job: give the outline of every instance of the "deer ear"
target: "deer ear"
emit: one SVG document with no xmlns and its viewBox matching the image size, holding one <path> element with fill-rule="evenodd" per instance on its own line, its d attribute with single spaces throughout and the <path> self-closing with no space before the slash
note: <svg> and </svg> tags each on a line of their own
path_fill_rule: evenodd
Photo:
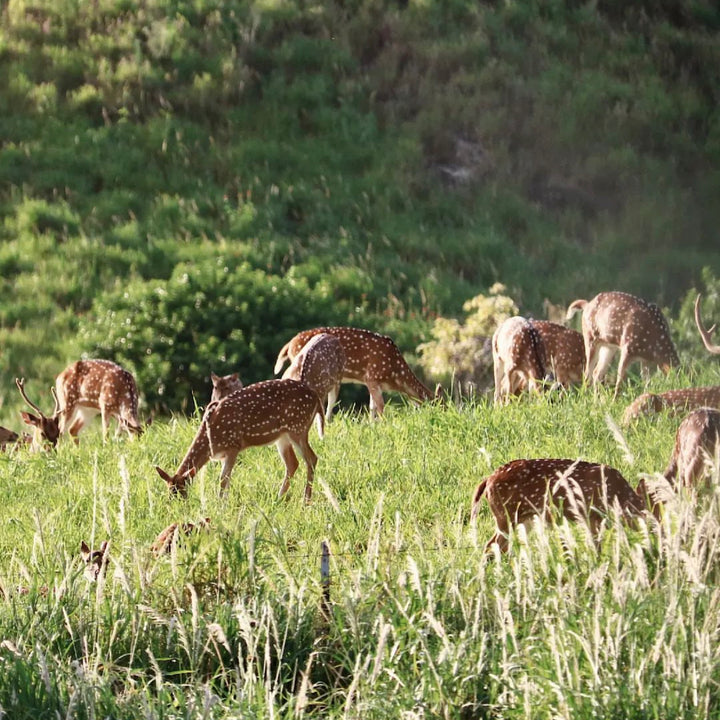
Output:
<svg viewBox="0 0 720 720">
<path fill-rule="evenodd" d="M 230 380 L 233 381 L 237 381 L 238 379 L 238 374 L 237 372 L 230 374 Z"/>
<path fill-rule="evenodd" d="M 219 380 L 220 380 L 220 376 L 216 375 L 215 373 L 211 371 L 211 375 L 210 375 L 213 385 L 216 385 Z"/>
<path fill-rule="evenodd" d="M 156 471 L 165 482 L 169 485 L 173 485 L 173 478 L 168 473 L 158 466 L 155 466 Z"/>
<path fill-rule="evenodd" d="M 86 541 L 81 541 L 81 555 L 84 561 L 87 561 L 90 555 L 90 550 L 89 546 L 84 542 Z"/>
<path fill-rule="evenodd" d="M 21 415 L 23 419 L 26 424 L 38 427 L 41 425 L 41 419 L 34 415 L 21 410 Z"/>
</svg>

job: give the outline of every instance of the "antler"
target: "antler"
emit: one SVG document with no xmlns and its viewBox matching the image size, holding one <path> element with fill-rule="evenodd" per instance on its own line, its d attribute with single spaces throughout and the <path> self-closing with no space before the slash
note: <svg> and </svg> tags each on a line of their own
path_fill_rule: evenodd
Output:
<svg viewBox="0 0 720 720">
<path fill-rule="evenodd" d="M 21 395 L 27 404 L 38 413 L 41 417 L 45 417 L 44 413 L 40 409 L 40 408 L 29 399 L 25 391 L 24 386 L 24 378 L 20 379 L 16 377 L 15 382 L 17 387 Z"/>
<path fill-rule="evenodd" d="M 712 335 L 716 327 L 715 323 L 710 329 L 705 330 L 702 323 L 700 315 L 700 306 L 701 294 L 698 294 L 695 303 L 695 320 L 704 345 L 709 352 L 713 354 L 720 354 L 720 345 L 714 345 L 711 340 Z"/>
</svg>

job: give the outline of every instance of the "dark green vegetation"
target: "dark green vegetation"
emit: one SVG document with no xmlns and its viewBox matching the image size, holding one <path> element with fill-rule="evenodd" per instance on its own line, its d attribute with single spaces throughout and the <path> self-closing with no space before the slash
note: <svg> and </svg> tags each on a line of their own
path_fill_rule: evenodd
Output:
<svg viewBox="0 0 720 720">
<path fill-rule="evenodd" d="M 459 314 L 463 301 L 502 280 L 525 313 L 540 314 L 544 297 L 559 304 L 609 288 L 628 290 L 675 308 L 704 266 L 717 268 L 720 180 L 720 11 L 710 2 L 499 3 L 356 0 L 337 2 L 194 0 L 8 0 L 0 18 L 0 400 L 17 406 L 11 378 L 24 374 L 36 399 L 65 364 L 83 354 L 116 358 L 136 373 L 150 409 L 192 409 L 193 394 L 203 403 L 210 371 L 240 370 L 247 382 L 268 377 L 276 351 L 296 330 L 323 322 L 350 323 L 389 331 L 408 354 L 426 337 L 432 316 Z"/>
</svg>

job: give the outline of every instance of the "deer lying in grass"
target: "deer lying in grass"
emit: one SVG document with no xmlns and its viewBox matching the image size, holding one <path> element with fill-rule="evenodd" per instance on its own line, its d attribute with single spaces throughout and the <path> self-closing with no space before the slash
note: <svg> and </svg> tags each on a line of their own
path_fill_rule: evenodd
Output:
<svg viewBox="0 0 720 720">
<path fill-rule="evenodd" d="M 306 464 L 307 478 L 305 489 L 305 503 L 310 501 L 317 457 L 308 443 L 308 430 L 315 416 L 320 415 L 321 438 L 324 425 L 323 408 L 317 393 L 304 384 L 290 379 L 279 379 L 251 384 L 208 406 L 196 436 L 176 472 L 173 476 L 156 466 L 157 471 L 172 492 L 187 497 L 187 483 L 210 459 L 222 461 L 221 493 L 226 494 L 233 467 L 239 453 L 246 448 L 275 443 L 287 470 L 278 497 L 285 496 L 299 463 L 292 447 L 299 451 Z"/>
<path fill-rule="evenodd" d="M 17 433 L 4 427 L 0 426 L 0 451 L 5 451 L 8 449 L 13 449 L 22 445 L 29 445 L 32 441 L 32 436 L 26 433 L 20 435 Z"/>
<path fill-rule="evenodd" d="M 181 536 L 187 536 L 203 529 L 207 529 L 210 524 L 210 518 L 206 517 L 196 522 L 172 523 L 159 533 L 153 542 L 150 548 L 153 553 L 158 556 L 171 552 L 173 542 L 179 542 Z"/>
<path fill-rule="evenodd" d="M 81 541 L 81 555 L 82 559 L 85 564 L 84 573 L 85 578 L 90 582 L 95 582 L 102 574 L 103 576 L 106 571 L 109 560 L 109 541 L 105 540 L 101 544 L 100 548 L 92 551 L 85 541 Z"/>
<path fill-rule="evenodd" d="M 671 366 L 678 364 L 678 356 L 671 338 L 667 322 L 657 305 L 623 292 L 612 291 L 600 293 L 591 300 L 577 300 L 570 304 L 566 318 L 570 319 L 576 311 L 582 310 L 582 330 L 585 348 L 585 377 L 595 386 L 604 379 L 611 361 L 619 348 L 620 354 L 614 396 L 618 395 L 619 389 L 629 366 L 635 360 L 657 364 L 666 374 Z"/>
<path fill-rule="evenodd" d="M 303 347 L 283 374 L 283 378 L 288 378 L 303 382 L 316 391 L 321 400 L 326 402 L 325 420 L 329 421 L 340 390 L 346 358 L 341 342 L 336 336 L 326 333 L 319 333 L 311 338 Z"/>
<path fill-rule="evenodd" d="M 24 388 L 24 379 L 16 379 L 16 384 L 21 395 L 27 404 L 37 412 L 38 416 L 23 412 L 22 416 L 26 423 L 35 427 L 41 438 L 55 446 L 60 435 L 67 432 L 75 439 L 88 421 L 99 413 L 102 420 L 103 442 L 107 437 L 110 418 L 114 417 L 118 422 L 117 433 L 123 428 L 131 437 L 143 433 L 137 419 L 138 395 L 136 384 L 132 374 L 111 361 L 103 360 L 82 360 L 69 365 L 56 379 L 55 386 L 52 390 L 56 405 L 51 416 L 47 416 L 28 398 Z"/>
<path fill-rule="evenodd" d="M 546 352 L 538 330 L 525 318 L 516 316 L 506 319 L 496 330 L 492 339 L 493 364 L 495 385 L 494 400 L 496 404 L 509 400 L 509 396 L 518 394 L 525 385 L 532 391 L 538 392 L 538 384 L 545 379 L 546 373 L 544 362 Z"/>
<path fill-rule="evenodd" d="M 480 483 L 473 495 L 471 517 L 477 516 L 481 499 L 486 496 L 497 525 L 497 530 L 485 548 L 489 550 L 495 542 L 504 553 L 508 547 L 508 535 L 510 528 L 523 524 L 528 526 L 536 515 L 548 522 L 552 520 L 554 508 L 570 521 L 586 520 L 593 536 L 597 537 L 604 515 L 615 506 L 626 519 L 642 515 L 647 507 L 644 497 L 634 491 L 622 475 L 612 467 L 578 460 L 558 459 L 519 459 L 503 465 Z"/>
<path fill-rule="evenodd" d="M 672 484 L 678 483 L 682 486 L 691 487 L 701 479 L 710 476 L 713 464 L 717 469 L 720 452 L 720 411 L 710 408 L 698 408 L 685 417 L 677 431 L 673 450 L 669 464 L 664 474 L 665 478 Z"/>
<path fill-rule="evenodd" d="M 373 417 L 381 416 L 384 411 L 383 391 L 393 391 L 403 393 L 417 403 L 434 399 L 433 393 L 415 376 L 394 342 L 390 337 L 364 329 L 349 327 L 320 327 L 298 333 L 280 350 L 274 369 L 275 374 L 279 373 L 287 360 L 293 361 L 306 343 L 315 335 L 325 333 L 337 337 L 345 354 L 342 382 L 352 382 L 366 385 L 370 395 L 370 412 Z"/>
<path fill-rule="evenodd" d="M 211 372 L 211 379 L 213 387 L 210 403 L 215 402 L 229 395 L 243 387 L 243 382 L 239 379 L 238 372 L 223 376 L 219 376 Z"/>
</svg>

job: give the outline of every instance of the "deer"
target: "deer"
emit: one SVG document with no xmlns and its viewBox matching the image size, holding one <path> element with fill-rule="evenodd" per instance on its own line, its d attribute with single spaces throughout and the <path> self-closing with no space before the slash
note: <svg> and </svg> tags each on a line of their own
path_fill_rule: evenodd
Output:
<svg viewBox="0 0 720 720">
<path fill-rule="evenodd" d="M 275 375 L 281 371 L 286 361 L 294 359 L 306 343 L 314 336 L 321 333 L 333 335 L 339 339 L 345 354 L 342 382 L 364 384 L 368 389 L 370 396 L 370 413 L 373 418 L 382 417 L 385 405 L 382 391 L 394 391 L 407 395 L 413 402 L 418 403 L 432 400 L 440 394 L 433 394 L 417 377 L 412 371 L 393 340 L 388 336 L 364 329 L 352 327 L 319 327 L 298 333 L 280 350 L 274 369 Z"/>
<path fill-rule="evenodd" d="M 501 466 L 479 484 L 472 497 L 471 520 L 477 517 L 481 499 L 485 496 L 496 521 L 497 530 L 485 547 L 488 552 L 496 542 L 502 552 L 508 551 L 508 530 L 521 524 L 528 526 L 536 515 L 546 522 L 552 521 L 554 507 L 569 521 L 586 520 L 593 537 L 597 538 L 603 517 L 612 508 L 617 507 L 622 517 L 630 519 L 643 515 L 646 510 L 646 502 L 642 494 L 635 492 L 620 472 L 610 466 L 577 460 L 544 458 L 540 459 L 518 459 Z"/>
<path fill-rule="evenodd" d="M 81 541 L 80 555 L 85 565 L 83 573 L 85 577 L 89 582 L 96 582 L 100 576 L 105 574 L 109 560 L 109 540 L 104 540 L 99 549 L 91 550 L 90 546 L 84 541 Z"/>
<path fill-rule="evenodd" d="M 516 395 L 526 385 L 532 391 L 538 391 L 538 383 L 542 382 L 546 375 L 544 360 L 546 352 L 540 334 L 530 321 L 523 317 L 515 316 L 507 319 L 496 329 L 492 339 L 493 364 L 495 385 L 494 400 L 496 404 L 507 401 L 511 395 Z"/>
<path fill-rule="evenodd" d="M 709 476 L 710 463 L 713 459 L 717 465 L 720 452 L 720 411 L 712 408 L 701 407 L 691 412 L 682 421 L 676 433 L 674 446 L 668 466 L 663 475 L 670 484 L 678 483 L 685 487 L 693 487 L 701 478 Z"/>
<path fill-rule="evenodd" d="M 316 391 L 320 398 L 326 402 L 325 421 L 329 421 L 340 390 L 346 359 L 345 353 L 339 338 L 328 333 L 319 333 L 311 338 L 302 348 L 282 375 L 283 378 L 290 378 L 303 382 Z"/>
<path fill-rule="evenodd" d="M 213 385 L 213 389 L 210 402 L 213 403 L 242 388 L 243 384 L 239 378 L 238 373 L 234 373 L 223 376 L 219 376 L 211 371 L 211 380 Z"/>
<path fill-rule="evenodd" d="M 74 362 L 58 375 L 52 392 L 55 402 L 55 407 L 51 416 L 46 416 L 26 395 L 23 379 L 16 378 L 16 384 L 21 395 L 27 404 L 37 412 L 38 416 L 23 412 L 22 417 L 27 424 L 34 426 L 42 439 L 55 446 L 61 433 L 69 433 L 76 442 L 80 432 L 90 419 L 100 413 L 102 421 L 103 443 L 107 438 L 110 418 L 114 417 L 118 422 L 116 435 L 123 429 L 131 436 L 142 434 L 142 429 L 137 420 L 138 402 L 138 393 L 135 380 L 131 373 L 111 361 L 93 359 Z"/>
<path fill-rule="evenodd" d="M 720 354 L 720 345 L 713 344 L 712 339 L 712 335 L 716 328 L 715 324 L 708 330 L 705 329 L 702 322 L 700 312 L 701 294 L 698 294 L 694 307 L 694 313 L 695 321 L 705 347 L 711 354 Z"/>
<path fill-rule="evenodd" d="M 583 337 L 581 333 L 558 323 L 545 320 L 531 320 L 530 322 L 540 336 L 545 352 L 545 356 L 543 360 L 544 367 L 551 372 L 557 383 L 564 387 L 583 382 L 585 355 Z"/>
<path fill-rule="evenodd" d="M 570 320 L 576 311 L 582 310 L 582 331 L 585 349 L 585 378 L 595 386 L 603 380 L 611 361 L 619 348 L 620 354 L 613 399 L 616 399 L 630 364 L 639 359 L 643 365 L 654 362 L 666 375 L 671 366 L 679 365 L 678 355 L 671 338 L 667 321 L 658 306 L 625 292 L 611 291 L 598 294 L 591 300 L 577 299 L 569 305 L 565 319 Z"/>
<path fill-rule="evenodd" d="M 205 517 L 196 522 L 172 523 L 165 528 L 157 535 L 150 548 L 157 557 L 171 552 L 173 542 L 179 542 L 180 537 L 190 535 L 203 529 L 207 529 L 210 524 L 210 517 Z"/>
<path fill-rule="evenodd" d="M 231 473 L 239 453 L 249 447 L 258 447 L 275 443 L 285 466 L 285 476 L 277 497 L 283 498 L 289 489 L 290 482 L 299 464 L 293 448 L 297 449 L 306 464 L 307 474 L 305 489 L 305 504 L 310 502 L 317 458 L 308 441 L 308 432 L 315 416 L 320 415 L 320 437 L 324 426 L 323 406 L 316 392 L 303 383 L 290 379 L 274 379 L 251 384 L 208 406 L 195 437 L 175 473 L 171 475 L 157 465 L 155 469 L 167 485 L 171 493 L 187 498 L 187 484 L 210 459 L 222 462 L 221 481 L 221 495 L 227 494 Z"/>
<path fill-rule="evenodd" d="M 32 436 L 26 433 L 21 435 L 7 428 L 0 426 L 0 451 L 5 451 L 8 449 L 14 449 L 21 445 L 26 445 L 32 443 Z"/>
<path fill-rule="evenodd" d="M 622 419 L 623 425 L 628 425 L 641 416 L 665 411 L 669 411 L 673 414 L 702 407 L 707 407 L 720 409 L 720 386 L 706 386 L 690 388 L 676 389 L 658 393 L 643 393 L 627 406 Z"/>
</svg>

